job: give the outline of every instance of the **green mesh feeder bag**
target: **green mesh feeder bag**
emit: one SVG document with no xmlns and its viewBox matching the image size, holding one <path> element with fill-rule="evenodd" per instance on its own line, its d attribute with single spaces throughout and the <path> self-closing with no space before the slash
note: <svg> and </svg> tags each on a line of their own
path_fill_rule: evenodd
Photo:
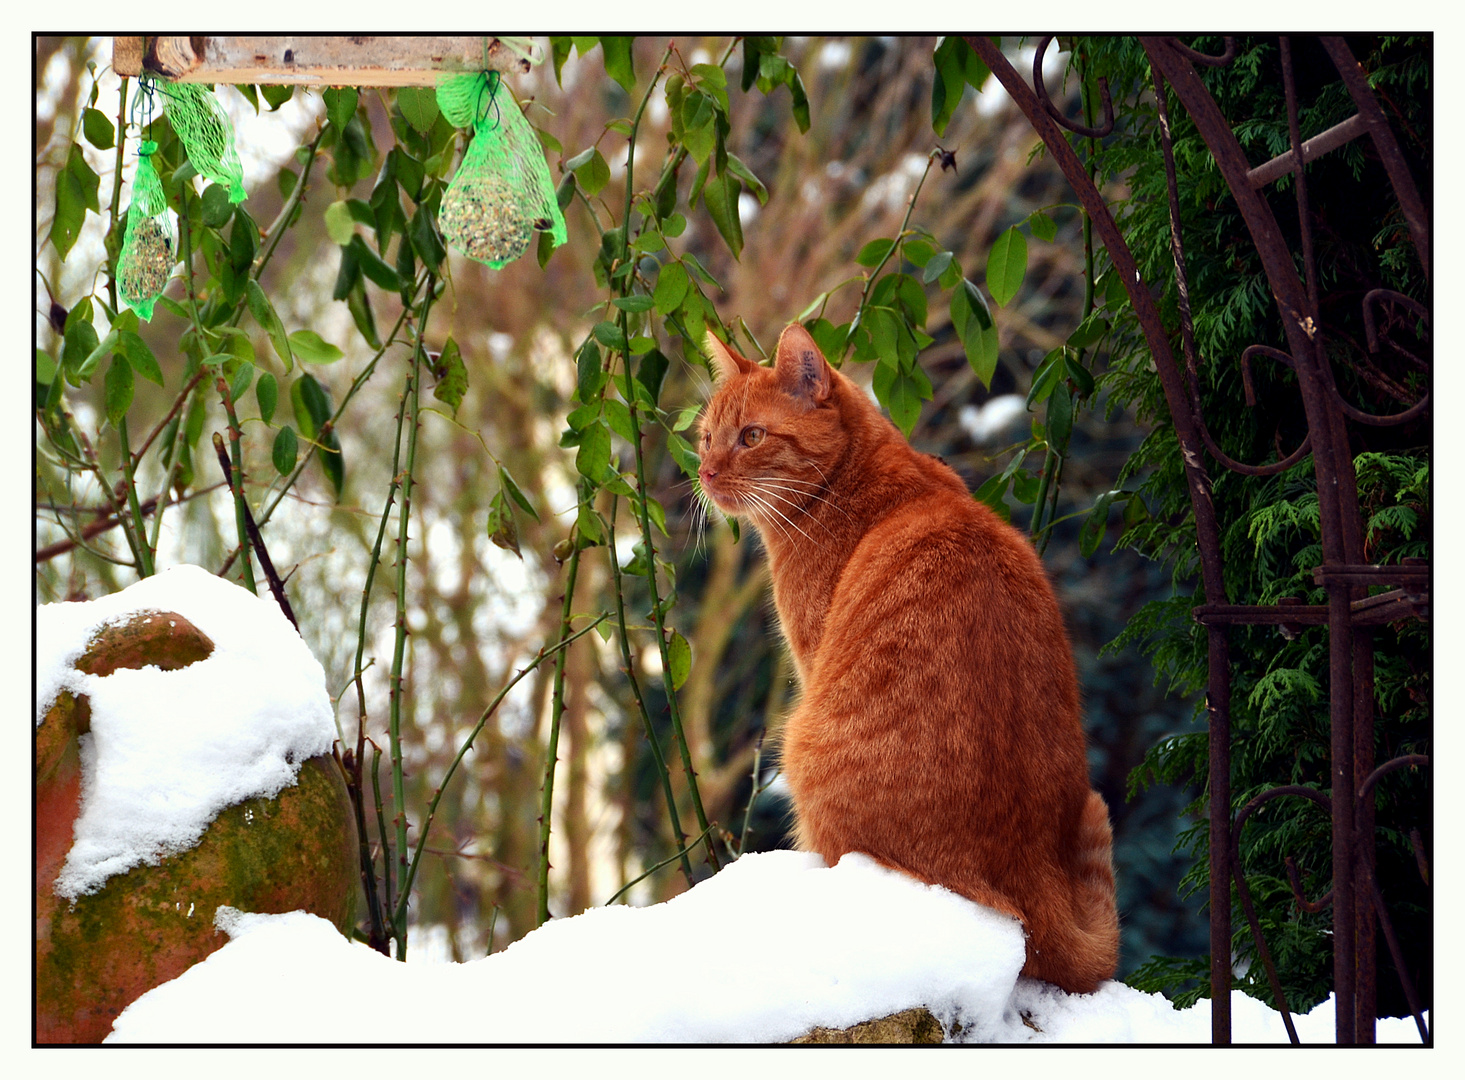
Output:
<svg viewBox="0 0 1465 1080">
<path fill-rule="evenodd" d="M 169 281 L 175 261 L 176 233 L 159 177 L 150 158 L 158 147 L 155 142 L 146 141 L 141 144 L 124 237 L 118 260 L 117 284 L 121 300 L 144 320 L 150 321 L 154 305 Z"/>
<path fill-rule="evenodd" d="M 223 106 L 213 92 L 200 84 L 158 82 L 164 101 L 164 111 L 187 152 L 188 158 L 200 174 L 228 189 L 230 203 L 244 202 L 246 194 L 243 184 L 243 172 L 234 139 L 233 130 Z"/>
<path fill-rule="evenodd" d="M 457 127 L 473 126 L 474 137 L 442 201 L 438 221 L 443 236 L 460 252 L 497 270 L 524 253 L 536 231 L 549 232 L 556 247 L 566 240 L 566 228 L 539 138 L 496 73 L 477 73 L 452 77 L 438 87 L 437 97 L 441 113 Z"/>
</svg>

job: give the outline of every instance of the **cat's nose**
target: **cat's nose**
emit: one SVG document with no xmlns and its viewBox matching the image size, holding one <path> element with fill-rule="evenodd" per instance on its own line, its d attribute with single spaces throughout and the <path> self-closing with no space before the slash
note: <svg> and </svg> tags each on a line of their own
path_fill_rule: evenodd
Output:
<svg viewBox="0 0 1465 1080">
<path fill-rule="evenodd" d="M 704 483 L 715 478 L 718 474 L 718 470 L 710 468 L 706 464 L 699 467 L 698 473 L 701 479 Z"/>
</svg>

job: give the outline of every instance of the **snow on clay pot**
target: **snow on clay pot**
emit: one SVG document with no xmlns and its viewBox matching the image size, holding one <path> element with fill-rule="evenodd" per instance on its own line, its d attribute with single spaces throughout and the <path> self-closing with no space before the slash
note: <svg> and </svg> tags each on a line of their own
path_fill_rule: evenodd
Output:
<svg viewBox="0 0 1465 1080">
<path fill-rule="evenodd" d="M 94 720 L 89 695 L 62 688 L 35 729 L 36 899 L 36 1042 L 44 1043 L 100 1042 L 111 1030 L 113 1020 L 143 992 L 174 978 L 229 940 L 213 923 L 220 905 L 262 914 L 303 910 L 322 916 L 349 934 L 360 880 L 356 829 L 340 767 L 330 753 L 317 753 L 300 762 L 295 778 L 270 796 L 249 797 L 220 809 L 191 846 L 166 844 L 139 863 L 68 894 L 62 885 L 85 797 L 97 784 L 85 762 L 99 752 L 88 745 Z M 205 661 L 216 649 L 211 639 L 176 611 L 136 611 L 95 631 L 73 669 L 92 676 L 151 666 L 172 673 Z M 220 696 L 242 692 L 225 684 L 216 689 Z M 270 680 L 272 671 L 259 671 L 256 677 Z M 163 693 L 159 707 L 171 704 Z"/>
</svg>

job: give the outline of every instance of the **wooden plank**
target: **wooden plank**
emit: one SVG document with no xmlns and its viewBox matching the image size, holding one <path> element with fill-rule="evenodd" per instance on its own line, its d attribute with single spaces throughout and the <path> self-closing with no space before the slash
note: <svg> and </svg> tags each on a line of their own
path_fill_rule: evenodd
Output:
<svg viewBox="0 0 1465 1080">
<path fill-rule="evenodd" d="M 338 37 L 303 35 L 272 37 L 212 37 L 204 36 L 114 37 L 113 67 L 121 75 L 135 76 L 147 72 L 177 82 L 244 84 L 297 84 L 323 86 L 434 86 L 443 74 L 466 71 L 492 70 L 507 74 L 528 72 L 531 62 L 494 36 L 368 36 Z"/>
</svg>

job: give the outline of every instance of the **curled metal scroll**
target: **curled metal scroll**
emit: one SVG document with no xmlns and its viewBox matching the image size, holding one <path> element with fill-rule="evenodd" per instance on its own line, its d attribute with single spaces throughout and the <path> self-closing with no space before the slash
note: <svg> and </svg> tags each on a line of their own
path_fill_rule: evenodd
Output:
<svg viewBox="0 0 1465 1080">
<path fill-rule="evenodd" d="M 1225 51 L 1219 56 L 1212 56 L 1192 49 L 1185 45 L 1177 38 L 1171 37 L 1167 41 L 1173 49 L 1194 63 L 1208 67 L 1220 67 L 1230 63 L 1235 57 L 1237 53 L 1237 47 L 1236 38 L 1226 35 L 1223 39 L 1225 46 Z"/>
<path fill-rule="evenodd" d="M 1046 35 L 1039 40 L 1034 58 L 1033 81 L 1035 93 L 1047 114 L 1057 123 L 1069 131 L 1084 137 L 1101 138 L 1113 132 L 1115 124 L 1115 115 L 1107 78 L 1100 76 L 1097 81 L 1100 92 L 1104 118 L 1103 124 L 1098 127 L 1088 127 L 1069 120 L 1062 113 L 1051 101 L 1046 90 L 1042 74 L 1043 57 L 1054 35 Z"/>
</svg>

